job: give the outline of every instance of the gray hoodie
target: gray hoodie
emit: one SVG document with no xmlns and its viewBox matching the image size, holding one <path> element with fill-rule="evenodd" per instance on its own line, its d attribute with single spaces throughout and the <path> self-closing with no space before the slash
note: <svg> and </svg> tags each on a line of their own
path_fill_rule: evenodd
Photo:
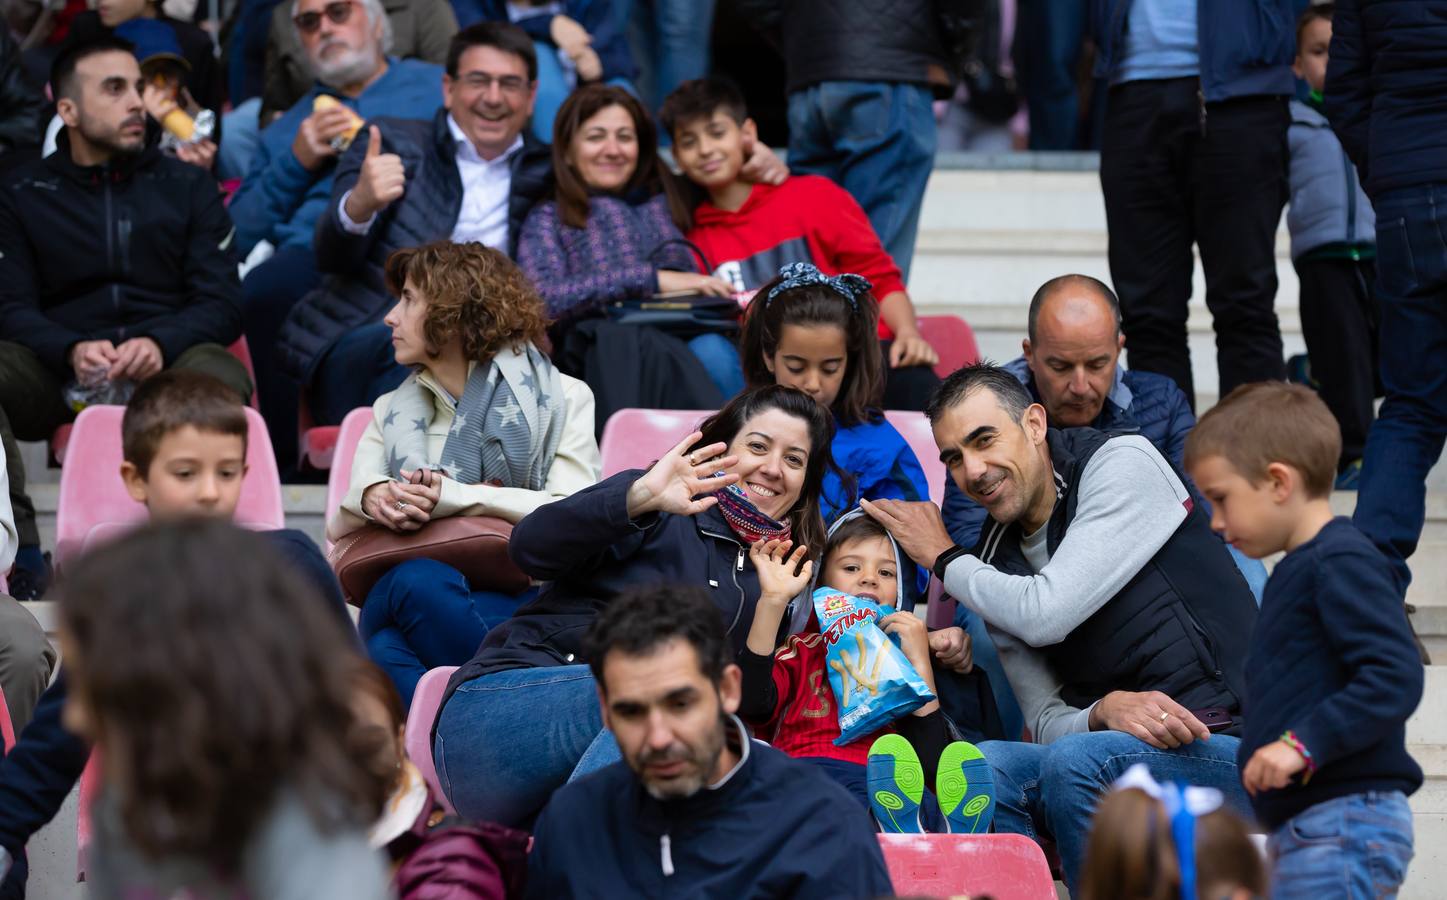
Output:
<svg viewBox="0 0 1447 900">
<path fill-rule="evenodd" d="M 913 611 L 921 594 L 920 575 L 918 568 L 912 559 L 902 552 L 897 542 L 890 534 L 889 538 L 893 549 L 900 595 L 896 600 L 895 607 L 898 611 Z M 813 583 L 808 591 L 793 601 L 789 609 L 789 634 L 800 634 L 807 626 L 810 614 L 813 610 L 812 592 L 820 587 L 834 587 L 822 583 L 824 566 L 822 558 L 816 563 Z M 827 534 L 830 539 L 846 521 L 869 515 L 857 506 L 838 517 L 829 527 Z"/>
</svg>

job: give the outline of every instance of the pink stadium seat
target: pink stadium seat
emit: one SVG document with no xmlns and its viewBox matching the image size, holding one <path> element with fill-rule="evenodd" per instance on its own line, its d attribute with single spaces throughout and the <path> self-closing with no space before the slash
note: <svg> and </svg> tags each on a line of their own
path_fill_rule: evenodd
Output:
<svg viewBox="0 0 1447 900">
<path fill-rule="evenodd" d="M 99 756 L 93 751 L 80 778 L 76 826 L 77 858 L 77 881 L 85 882 L 88 858 L 88 851 L 92 836 L 91 807 L 101 782 Z"/>
<path fill-rule="evenodd" d="M 15 736 L 12 722 L 4 695 L 0 691 L 0 755 L 8 753 L 15 743 Z"/>
<path fill-rule="evenodd" d="M 937 505 L 941 505 L 944 497 L 944 481 L 947 476 L 946 466 L 939 460 L 939 451 L 930 424 L 922 412 L 889 410 L 885 412 L 886 419 L 902 436 L 916 455 L 926 478 L 929 490 L 929 499 Z"/>
<path fill-rule="evenodd" d="M 371 407 L 360 407 L 349 412 L 337 430 L 327 485 L 325 513 L 327 522 L 336 513 L 347 492 L 356 449 L 373 416 Z"/>
<path fill-rule="evenodd" d="M 631 468 L 645 468 L 669 450 L 699 425 L 713 411 L 687 410 L 657 410 L 627 408 L 619 410 L 610 416 L 604 428 L 600 448 L 603 478 Z"/>
<path fill-rule="evenodd" d="M 1030 838 L 1016 834 L 880 834 L 879 838 L 896 894 L 900 896 L 987 896 L 997 900 L 1055 900 L 1057 895 L 1050 869 L 1039 846 Z"/>
<path fill-rule="evenodd" d="M 449 814 L 456 814 L 450 803 L 443 793 L 435 770 L 431 742 L 431 736 L 448 682 L 457 667 L 450 666 L 434 668 L 425 673 L 418 683 L 407 719 L 404 732 L 404 744 L 407 755 L 417 767 L 438 801 Z"/>
<path fill-rule="evenodd" d="M 962 367 L 979 361 L 980 356 L 973 331 L 963 318 L 952 315 L 918 316 L 918 324 L 921 336 L 936 349 L 941 361 L 935 366 L 935 373 L 942 379 Z"/>
<path fill-rule="evenodd" d="M 128 496 L 118 474 L 122 459 L 120 425 L 125 408 L 118 406 L 91 406 L 82 411 L 75 422 L 69 464 L 62 469 L 56 517 L 56 562 L 58 566 L 82 549 L 95 527 L 108 524 L 124 526 L 145 521 L 146 509 Z M 246 408 L 249 430 L 247 461 L 249 467 L 235 518 L 241 525 L 262 530 L 279 529 L 285 525 L 279 477 L 270 440 L 259 412 Z M 94 540 L 101 540 L 104 533 L 115 533 L 113 529 L 103 529 Z"/>
<path fill-rule="evenodd" d="M 73 425 L 67 424 L 57 428 L 50 441 L 51 455 L 57 465 L 63 465 L 72 434 Z M 226 349 L 241 362 L 254 387 L 256 378 L 251 356 L 244 335 Z M 256 393 L 253 389 L 250 401 L 251 408 L 260 411 Z"/>
</svg>

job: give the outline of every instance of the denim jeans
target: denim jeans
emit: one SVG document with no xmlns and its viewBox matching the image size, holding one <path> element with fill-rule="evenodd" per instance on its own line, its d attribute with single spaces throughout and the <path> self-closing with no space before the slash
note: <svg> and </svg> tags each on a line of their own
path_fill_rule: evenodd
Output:
<svg viewBox="0 0 1447 900">
<path fill-rule="evenodd" d="M 788 161 L 794 173 L 824 175 L 844 187 L 862 207 L 881 242 L 907 280 L 912 260 L 925 188 L 933 166 L 937 137 L 930 90 L 920 85 L 898 83 L 831 81 L 813 85 L 788 95 L 788 116 L 790 137 Z"/>
<path fill-rule="evenodd" d="M 984 620 L 961 603 L 956 602 L 953 625 L 963 628 L 970 636 L 973 663 L 987 673 L 1005 735 L 1017 738 L 1022 735 L 1024 726 L 1023 714 L 1006 675 L 994 644 Z"/>
<path fill-rule="evenodd" d="M 254 97 L 244 101 L 223 115 L 223 127 L 224 139 L 218 147 L 216 158 L 216 173 L 218 180 L 243 179 L 249 172 L 251 163 L 260 144 L 260 129 L 259 117 L 261 105 L 261 97 Z"/>
<path fill-rule="evenodd" d="M 687 341 L 689 349 L 702 365 L 712 382 L 717 386 L 726 402 L 744 390 L 745 384 L 739 352 L 733 341 L 720 334 L 702 334 Z"/>
<path fill-rule="evenodd" d="M 433 559 L 412 559 L 396 566 L 379 579 L 368 594 L 359 617 L 358 629 L 370 658 L 387 673 L 397 687 L 405 707 L 409 708 L 419 679 L 431 668 L 460 665 L 470 660 L 491 628 L 510 617 L 519 605 L 535 595 L 535 589 L 514 597 L 494 591 L 473 591 L 460 571 Z"/>
<path fill-rule="evenodd" d="M 319 425 L 338 425 L 352 409 L 373 404 L 382 394 L 395 389 L 411 371 L 396 362 L 389 327 L 380 322 L 363 326 L 345 334 L 327 349 L 316 369 L 308 389 L 309 402 L 314 420 Z"/>
<path fill-rule="evenodd" d="M 558 55 L 560 51 L 550 43 L 534 41 L 538 67 L 537 89 L 531 125 L 535 136 L 540 142 L 549 143 L 553 141 L 554 120 L 561 106 L 572 91 Z M 630 81 L 622 78 L 606 79 L 606 84 L 623 87 L 632 93 L 636 93 Z"/>
<path fill-rule="evenodd" d="M 1068 735 L 1048 745 L 994 741 L 984 742 L 979 747 L 994 769 L 997 794 L 994 831 L 1024 834 L 1037 840 L 1044 836 L 1054 839 L 1067 887 L 1075 893 L 1096 798 L 1132 765 L 1143 762 L 1158 781 L 1173 780 L 1222 790 L 1228 807 L 1250 820 L 1253 815 L 1235 763 L 1239 739 L 1221 734 L 1172 750 L 1159 750 L 1124 732 L 1100 731 Z"/>
<path fill-rule="evenodd" d="M 604 729 L 595 681 L 586 665 L 565 666 L 507 670 L 489 674 L 460 685 L 441 711 L 435 732 L 434 761 L 442 789 L 464 819 L 498 822 L 513 827 L 527 827 L 552 794 L 574 774 L 599 769 L 620 759 L 612 734 Z"/>
<path fill-rule="evenodd" d="M 664 98 L 682 83 L 708 75 L 710 60 L 710 42 L 715 0 L 613 0 L 619 27 L 628 35 L 634 58 L 639 70 L 638 85 L 646 105 L 656 112 Z M 661 144 L 668 144 L 668 134 L 660 133 Z"/>
<path fill-rule="evenodd" d="M 1077 75 L 1084 41 L 1088 4 L 1075 0 L 1019 0 L 1013 56 L 1016 63 L 1019 82 L 1027 101 L 1029 120 L 1029 150 L 1069 151 L 1079 149 L 1079 116 L 1077 90 Z"/>
<path fill-rule="evenodd" d="M 1375 542 L 1393 564 L 1399 589 L 1404 595 L 1411 576 L 1406 561 L 1415 550 L 1425 521 L 1426 476 L 1441 455 L 1447 435 L 1447 182 L 1384 192 L 1372 200 L 1377 214 L 1377 290 L 1380 307 L 1380 358 L 1385 400 L 1368 435 L 1354 523 Z"/>
<path fill-rule="evenodd" d="M 1273 861 L 1272 896 L 1275 900 L 1305 900 L 1322 897 L 1395 898 L 1413 854 L 1413 816 L 1405 795 L 1400 792 L 1369 792 L 1341 797 L 1312 806 L 1288 821 L 1268 837 L 1268 848 Z"/>
</svg>

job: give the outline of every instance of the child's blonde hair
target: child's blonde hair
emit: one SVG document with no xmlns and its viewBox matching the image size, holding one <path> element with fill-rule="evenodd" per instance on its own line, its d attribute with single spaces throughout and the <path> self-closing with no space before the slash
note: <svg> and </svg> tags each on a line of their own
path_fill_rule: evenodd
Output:
<svg viewBox="0 0 1447 900">
<path fill-rule="evenodd" d="M 1184 465 L 1188 470 L 1210 456 L 1221 456 L 1243 477 L 1255 484 L 1265 481 L 1269 464 L 1284 463 L 1300 472 L 1311 500 L 1328 496 L 1332 489 L 1341 452 L 1341 434 L 1336 420 L 1317 394 L 1304 386 L 1279 382 L 1260 382 L 1237 387 L 1227 397 L 1201 417 L 1185 442 Z"/>
</svg>

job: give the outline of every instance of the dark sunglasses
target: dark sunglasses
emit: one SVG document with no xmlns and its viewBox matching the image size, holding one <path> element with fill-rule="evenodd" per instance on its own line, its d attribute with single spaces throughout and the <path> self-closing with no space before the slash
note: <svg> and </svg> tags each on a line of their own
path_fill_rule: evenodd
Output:
<svg viewBox="0 0 1447 900">
<path fill-rule="evenodd" d="M 350 17 L 354 3 L 350 0 L 335 0 L 326 5 L 322 11 L 310 11 L 296 15 L 292 20 L 300 33 L 307 34 L 313 34 L 320 28 L 323 15 L 334 24 L 339 25 L 344 24 Z"/>
</svg>

